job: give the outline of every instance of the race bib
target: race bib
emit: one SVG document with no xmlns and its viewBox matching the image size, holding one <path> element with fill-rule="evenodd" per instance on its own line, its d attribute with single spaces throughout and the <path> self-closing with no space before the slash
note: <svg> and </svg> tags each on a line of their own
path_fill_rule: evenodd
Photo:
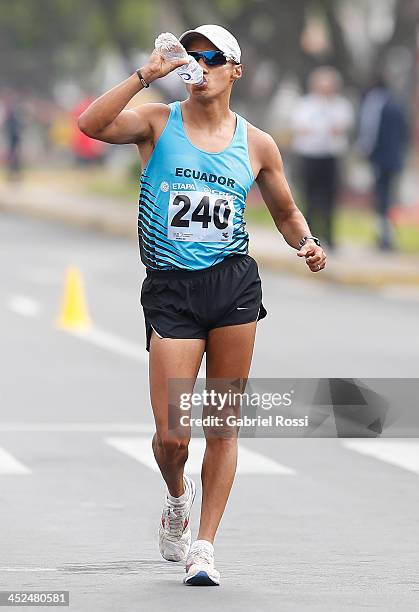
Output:
<svg viewBox="0 0 419 612">
<path fill-rule="evenodd" d="M 233 229 L 234 210 L 233 196 L 229 194 L 220 194 L 208 192 L 189 191 L 185 192 L 171 191 L 170 194 L 168 214 L 168 239 L 176 241 L 212 242 L 228 243 L 232 241 Z"/>
</svg>

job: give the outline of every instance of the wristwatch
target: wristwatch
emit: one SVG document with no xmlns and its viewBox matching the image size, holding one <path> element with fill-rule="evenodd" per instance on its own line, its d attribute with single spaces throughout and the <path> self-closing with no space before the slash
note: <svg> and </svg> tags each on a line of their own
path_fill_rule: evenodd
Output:
<svg viewBox="0 0 419 612">
<path fill-rule="evenodd" d="M 304 236 L 299 242 L 300 249 L 302 247 L 303 247 L 306 242 L 306 241 L 310 239 L 314 241 L 316 245 L 321 247 L 321 245 L 320 241 L 317 237 L 311 236 Z"/>
</svg>

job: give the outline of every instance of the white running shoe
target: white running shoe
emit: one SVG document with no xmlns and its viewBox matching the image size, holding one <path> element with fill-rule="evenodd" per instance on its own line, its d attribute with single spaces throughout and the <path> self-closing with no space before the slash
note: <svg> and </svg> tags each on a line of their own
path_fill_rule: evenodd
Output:
<svg viewBox="0 0 419 612">
<path fill-rule="evenodd" d="M 183 580 L 184 584 L 194 586 L 215 586 L 220 584 L 220 573 L 214 568 L 214 549 L 212 544 L 205 540 L 196 540 L 192 545 L 187 556 L 186 565 L 186 574 Z"/>
<path fill-rule="evenodd" d="M 171 561 L 181 561 L 185 560 L 191 544 L 191 532 L 189 524 L 190 512 L 196 493 L 196 489 L 194 481 L 184 474 L 185 492 L 189 492 L 186 502 L 180 504 L 176 504 L 170 501 L 166 492 L 166 496 L 159 528 L 159 546 L 160 552 L 164 559 Z"/>
</svg>

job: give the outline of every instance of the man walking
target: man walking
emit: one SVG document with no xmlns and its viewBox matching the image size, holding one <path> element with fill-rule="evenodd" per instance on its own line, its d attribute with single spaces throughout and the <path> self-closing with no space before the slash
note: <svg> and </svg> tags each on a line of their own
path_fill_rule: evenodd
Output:
<svg viewBox="0 0 419 612">
<path fill-rule="evenodd" d="M 255 260 L 247 254 L 249 236 L 245 228 L 244 213 L 247 194 L 255 178 L 279 230 L 313 273 L 325 268 L 326 258 L 317 238 L 311 236 L 306 221 L 294 202 L 284 175 L 281 157 L 273 139 L 231 110 L 229 104 L 232 87 L 243 71 L 239 44 L 232 34 L 220 26 L 206 25 L 184 33 L 179 40 L 202 67 L 204 79 L 201 85 L 187 85 L 189 99 L 169 104 L 145 104 L 131 110 L 124 110 L 130 99 L 144 87 L 183 64 L 185 60 L 167 61 L 155 50 L 141 69 L 92 103 L 79 119 L 79 127 L 91 137 L 113 143 L 136 143 L 142 163 L 139 222 L 140 255 L 148 273 L 141 290 L 141 301 L 144 311 L 150 374 L 150 394 L 156 427 L 153 443 L 154 454 L 167 487 L 159 531 L 160 552 L 165 559 L 175 561 L 186 560 L 185 585 L 219 585 L 220 576 L 214 565 L 214 539 L 232 487 L 237 463 L 237 431 L 215 436 L 212 429 L 205 428 L 206 449 L 202 467 L 202 503 L 198 537 L 192 545 L 189 518 L 195 495 L 195 483 L 184 474 L 191 428 L 185 427 L 178 436 L 172 434 L 169 389 L 171 379 L 187 380 L 185 391 L 192 392 L 203 356 L 206 351 L 207 381 L 247 379 L 251 365 L 257 322 L 268 314 L 262 303 L 261 282 Z"/>
</svg>

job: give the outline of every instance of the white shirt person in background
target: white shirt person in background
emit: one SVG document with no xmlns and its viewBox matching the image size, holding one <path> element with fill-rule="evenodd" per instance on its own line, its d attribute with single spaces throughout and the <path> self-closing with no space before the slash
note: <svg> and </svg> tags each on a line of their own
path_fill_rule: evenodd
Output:
<svg viewBox="0 0 419 612">
<path fill-rule="evenodd" d="M 291 117 L 291 124 L 293 136 L 293 149 L 300 159 L 302 183 L 306 202 L 306 218 L 314 234 L 320 237 L 330 247 L 334 247 L 333 232 L 333 216 L 338 188 L 339 176 L 339 160 L 348 148 L 348 135 L 354 123 L 354 113 L 350 102 L 340 94 L 342 86 L 342 79 L 337 71 L 330 67 L 321 67 L 314 70 L 308 79 L 309 93 L 300 98 Z"/>
</svg>

